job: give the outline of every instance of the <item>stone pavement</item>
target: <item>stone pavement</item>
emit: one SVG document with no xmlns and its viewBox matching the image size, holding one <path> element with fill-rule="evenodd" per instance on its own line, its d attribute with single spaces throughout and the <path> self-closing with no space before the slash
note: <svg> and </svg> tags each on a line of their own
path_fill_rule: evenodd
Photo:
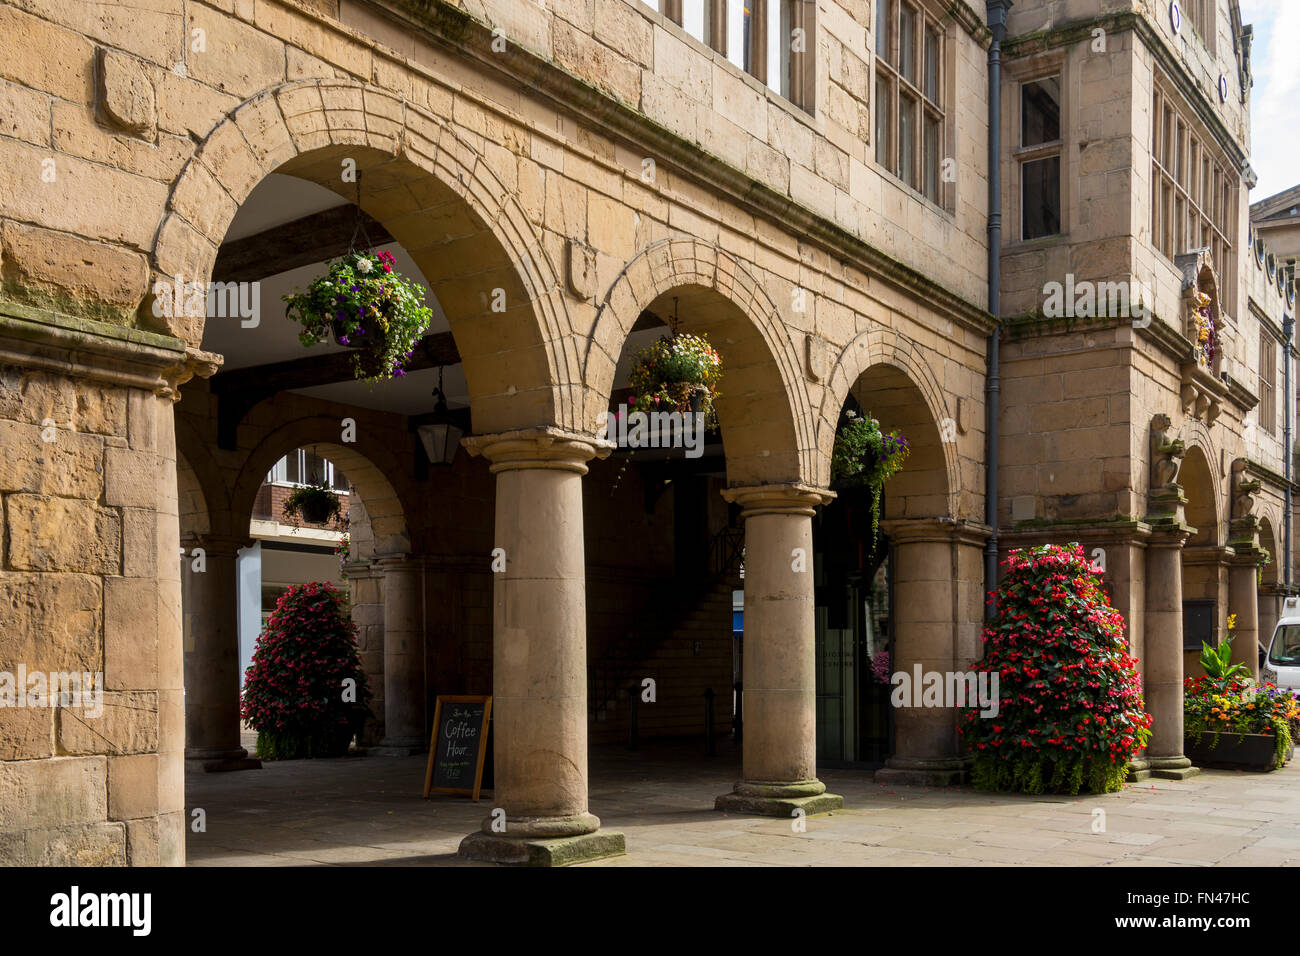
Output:
<svg viewBox="0 0 1300 956">
<path fill-rule="evenodd" d="M 806 832 L 795 833 L 789 820 L 721 814 L 712 809 L 714 796 L 729 791 L 739 774 L 739 756 L 726 744 L 714 759 L 703 756 L 696 745 L 645 744 L 636 754 L 619 747 L 592 750 L 590 806 L 606 826 L 626 833 L 627 856 L 588 864 L 597 866 L 834 865 L 931 866 L 1034 865 L 1123 866 L 1300 865 L 1300 761 L 1269 774 L 1208 770 L 1184 782 L 1150 780 L 1109 796 L 1022 796 L 981 794 L 970 790 L 875 785 L 866 771 L 824 770 L 822 779 L 845 799 L 845 810 L 806 819 Z M 188 832 L 189 865 L 471 865 L 454 856 L 460 839 L 479 825 L 493 807 L 489 793 L 477 805 L 467 798 L 442 795 L 421 799 L 425 758 L 350 757 L 338 760 L 267 762 L 262 770 L 220 774 L 186 773 L 187 808 L 206 810 L 206 833 Z M 1093 832 L 1094 812 L 1104 810 L 1104 832 Z"/>
</svg>

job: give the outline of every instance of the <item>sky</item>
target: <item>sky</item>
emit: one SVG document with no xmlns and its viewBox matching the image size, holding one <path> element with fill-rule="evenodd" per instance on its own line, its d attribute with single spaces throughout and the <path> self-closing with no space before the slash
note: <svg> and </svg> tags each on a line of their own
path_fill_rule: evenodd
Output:
<svg viewBox="0 0 1300 956">
<path fill-rule="evenodd" d="M 1254 81 L 1251 97 L 1252 165 L 1258 176 L 1258 185 L 1250 191 L 1250 201 L 1254 203 L 1300 183 L 1300 124 L 1295 123 L 1295 110 L 1300 104 L 1300 0 L 1240 0 L 1242 22 L 1254 25 L 1251 65 Z"/>
</svg>

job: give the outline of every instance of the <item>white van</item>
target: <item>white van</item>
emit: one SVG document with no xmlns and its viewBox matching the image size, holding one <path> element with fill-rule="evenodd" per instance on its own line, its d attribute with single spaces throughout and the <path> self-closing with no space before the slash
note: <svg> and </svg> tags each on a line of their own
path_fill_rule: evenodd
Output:
<svg viewBox="0 0 1300 956">
<path fill-rule="evenodd" d="M 1284 600 L 1282 613 L 1274 632 L 1266 658 L 1262 663 L 1261 676 L 1262 681 L 1271 681 L 1279 687 L 1300 690 L 1300 597 L 1289 597 Z"/>
</svg>

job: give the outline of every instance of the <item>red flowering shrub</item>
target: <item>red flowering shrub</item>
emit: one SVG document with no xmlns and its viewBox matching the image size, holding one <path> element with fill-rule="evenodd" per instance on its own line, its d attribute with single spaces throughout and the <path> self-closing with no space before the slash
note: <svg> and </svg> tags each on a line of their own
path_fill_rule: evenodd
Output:
<svg viewBox="0 0 1300 956">
<path fill-rule="evenodd" d="M 984 658 L 973 669 L 998 674 L 999 708 L 995 717 L 981 717 L 978 708 L 962 713 L 960 729 L 974 757 L 973 782 L 978 789 L 1041 792 L 1109 792 L 1121 789 L 1130 758 L 1144 747 L 1150 735 L 1150 717 L 1145 711 L 1135 659 L 1128 654 L 1122 615 L 1112 608 L 1080 546 L 1076 544 L 1013 551 L 1004 563 L 1007 573 L 997 594 L 996 616 L 984 629 Z"/>
<path fill-rule="evenodd" d="M 311 583 L 286 589 L 259 636 L 246 678 L 240 715 L 258 732 L 258 755 L 271 759 L 342 756 L 367 715 L 371 693 L 356 650 L 355 631 L 343 595 L 330 584 Z"/>
</svg>

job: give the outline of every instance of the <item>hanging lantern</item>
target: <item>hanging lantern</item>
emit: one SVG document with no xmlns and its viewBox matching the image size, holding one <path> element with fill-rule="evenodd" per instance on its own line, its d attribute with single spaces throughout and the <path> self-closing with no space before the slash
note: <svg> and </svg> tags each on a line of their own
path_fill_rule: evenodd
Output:
<svg viewBox="0 0 1300 956">
<path fill-rule="evenodd" d="M 464 431 L 450 415 L 443 390 L 443 369 L 439 368 L 439 385 L 432 393 L 435 400 L 435 404 L 431 422 L 419 425 L 417 431 L 431 465 L 451 465 L 454 461 Z"/>
</svg>

